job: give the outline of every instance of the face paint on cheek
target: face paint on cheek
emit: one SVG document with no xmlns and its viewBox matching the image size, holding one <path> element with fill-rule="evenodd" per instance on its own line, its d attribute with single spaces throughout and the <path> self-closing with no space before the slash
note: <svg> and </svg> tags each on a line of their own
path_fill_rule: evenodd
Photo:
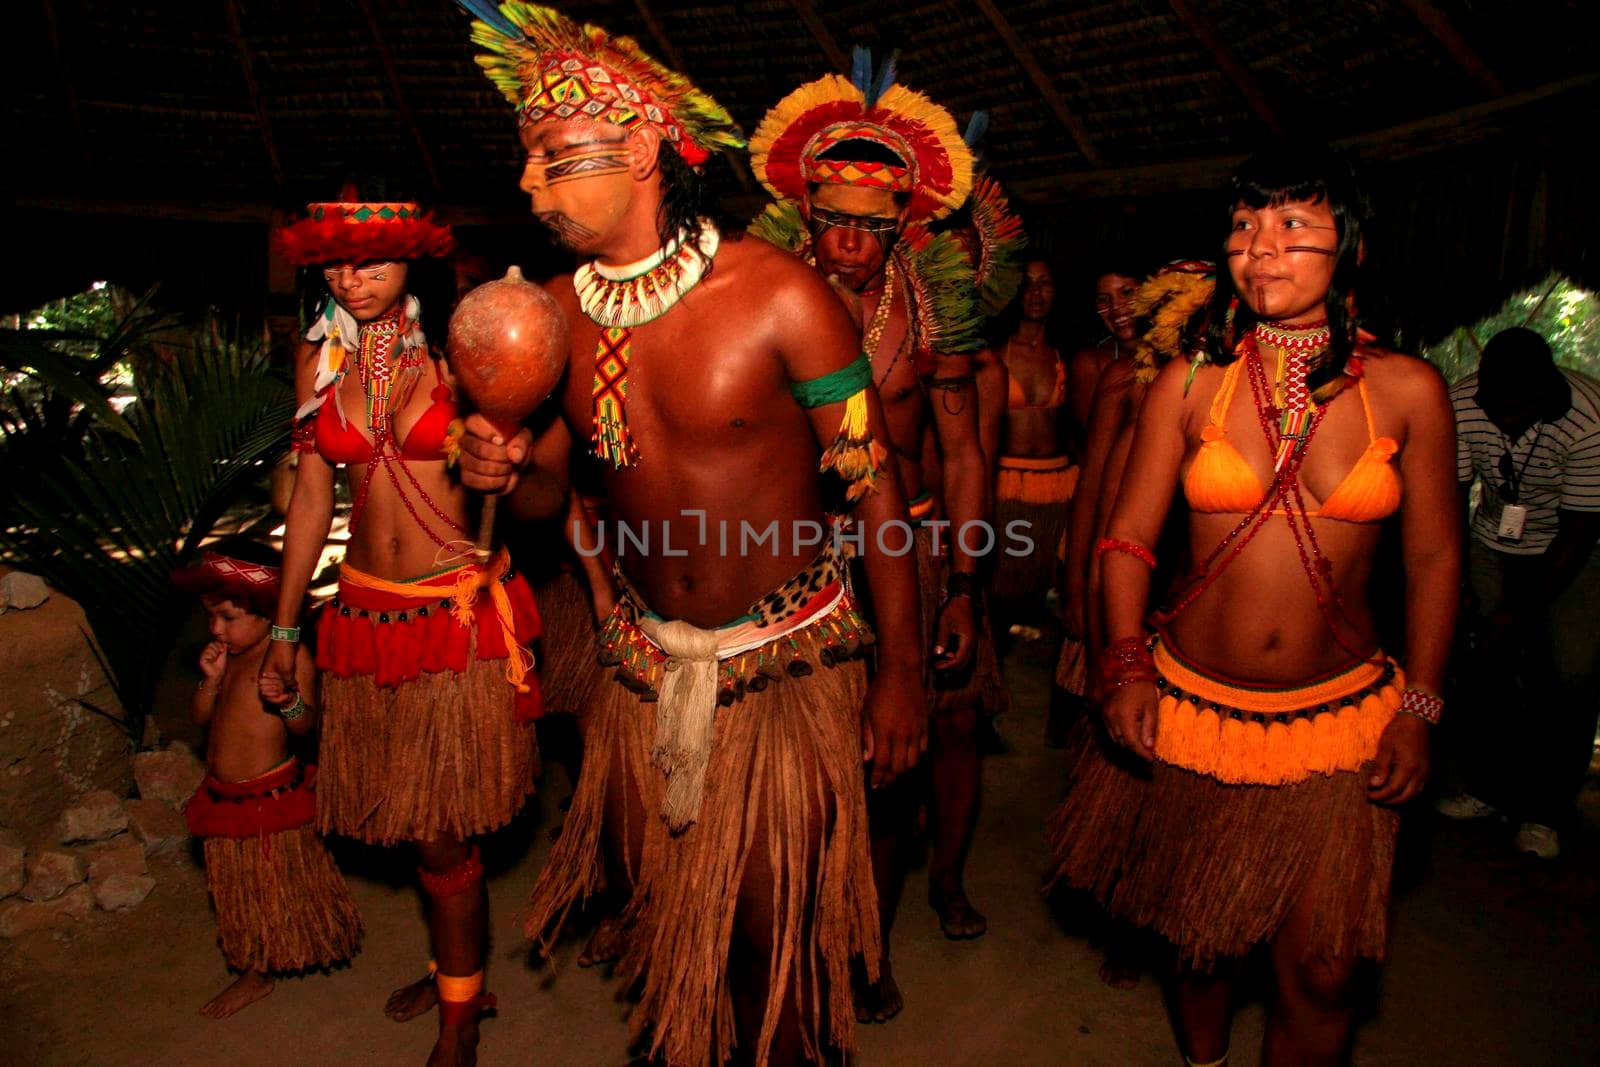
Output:
<svg viewBox="0 0 1600 1067">
<path fill-rule="evenodd" d="M 557 242 L 568 248 L 575 249 L 598 236 L 595 231 L 577 222 L 561 212 L 554 211 L 537 214 L 539 221 L 550 230 Z"/>
<path fill-rule="evenodd" d="M 563 245 L 574 250 L 587 250 L 597 240 L 613 232 L 627 212 L 632 199 L 634 185 L 626 155 L 613 151 L 586 154 L 581 157 L 560 160 L 545 168 L 544 195 L 536 198 L 537 215 Z"/>
<path fill-rule="evenodd" d="M 630 164 L 622 142 L 598 147 L 590 151 L 571 155 L 544 167 L 544 178 L 546 185 L 552 185 L 626 171 Z"/>
</svg>

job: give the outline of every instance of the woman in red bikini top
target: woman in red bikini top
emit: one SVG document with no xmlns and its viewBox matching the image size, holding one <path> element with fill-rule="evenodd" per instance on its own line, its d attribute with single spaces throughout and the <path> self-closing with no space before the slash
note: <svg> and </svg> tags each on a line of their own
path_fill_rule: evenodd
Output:
<svg viewBox="0 0 1600 1067">
<path fill-rule="evenodd" d="M 343 469 L 354 502 L 336 594 L 318 619 L 317 659 L 322 690 L 318 828 L 379 845 L 412 844 L 420 860 L 420 879 L 429 901 L 436 973 L 391 997 L 390 1017 L 406 1019 L 439 1003 L 440 1047 L 455 1055 L 474 1044 L 482 993 L 487 902 L 474 839 L 509 822 L 532 789 L 536 750 L 531 720 L 541 708 L 526 646 L 540 631 L 532 593 L 503 552 L 487 563 L 477 561 L 468 527 L 468 495 L 446 463 L 457 407 L 447 370 L 422 336 L 419 301 L 406 290 L 415 261 L 451 251 L 451 233 L 410 202 L 362 202 L 350 188 L 340 202 L 310 205 L 308 216 L 277 233 L 285 257 L 320 274 L 329 295 L 297 358 L 296 480 L 286 520 L 282 596 L 263 673 L 288 677 L 299 635 L 299 609 L 325 548 L 334 510 L 335 473 Z"/>
</svg>

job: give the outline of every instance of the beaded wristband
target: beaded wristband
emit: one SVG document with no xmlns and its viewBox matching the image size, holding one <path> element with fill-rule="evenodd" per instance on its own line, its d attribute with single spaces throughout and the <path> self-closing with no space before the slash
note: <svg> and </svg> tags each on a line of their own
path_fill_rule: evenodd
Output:
<svg viewBox="0 0 1600 1067">
<path fill-rule="evenodd" d="M 293 703 L 287 707 L 275 709 L 277 715 L 286 722 L 292 722 L 302 717 L 309 707 L 304 700 L 302 695 L 297 692 Z"/>
<path fill-rule="evenodd" d="M 1403 692 L 1398 713 L 1410 715 L 1420 719 L 1429 724 L 1436 726 L 1440 723 L 1445 702 L 1442 698 L 1418 689 L 1408 688 Z"/>
<path fill-rule="evenodd" d="M 1145 638 L 1135 636 L 1121 639 L 1110 644 L 1102 651 L 1100 658 L 1100 674 L 1105 685 L 1109 690 L 1140 682 L 1154 682 L 1158 675 Z"/>
<path fill-rule="evenodd" d="M 269 635 L 271 640 L 298 643 L 300 639 L 301 632 L 300 627 L 285 627 L 274 624 L 270 628 Z"/>
<path fill-rule="evenodd" d="M 1095 554 L 1097 558 L 1102 557 L 1109 552 L 1116 551 L 1135 557 L 1152 569 L 1156 566 L 1157 561 L 1152 551 L 1144 546 L 1132 542 L 1110 538 L 1102 538 L 1096 545 Z"/>
</svg>

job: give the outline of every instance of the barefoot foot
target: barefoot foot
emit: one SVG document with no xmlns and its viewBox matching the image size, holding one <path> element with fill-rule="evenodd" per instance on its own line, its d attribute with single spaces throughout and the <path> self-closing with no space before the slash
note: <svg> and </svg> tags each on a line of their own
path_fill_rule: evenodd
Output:
<svg viewBox="0 0 1600 1067">
<path fill-rule="evenodd" d="M 436 1043 L 427 1061 L 427 1067 L 474 1067 L 477 1061 L 476 1051 L 479 1040 L 479 1027 L 477 1021 L 473 1020 L 458 1027 L 441 1026 Z"/>
<path fill-rule="evenodd" d="M 216 1019 L 228 1017 L 254 1002 L 268 995 L 273 990 L 274 980 L 268 975 L 257 972 L 246 972 L 216 996 L 199 1009 L 200 1014 Z"/>
<path fill-rule="evenodd" d="M 1140 964 L 1138 956 L 1124 945 L 1112 944 L 1106 951 L 1106 959 L 1101 964 L 1101 980 L 1114 989 L 1130 989 L 1139 984 L 1139 976 L 1145 972 Z"/>
<path fill-rule="evenodd" d="M 626 938 L 622 922 L 618 916 L 607 916 L 599 920 L 577 962 L 580 967 L 591 967 L 613 962 L 621 958 L 626 946 Z"/>
<path fill-rule="evenodd" d="M 438 1001 L 437 991 L 433 978 L 429 976 L 394 991 L 385 1003 L 384 1014 L 394 1022 L 406 1022 L 433 1009 Z"/>
<path fill-rule="evenodd" d="M 974 908 L 960 885 L 941 887 L 933 883 L 930 887 L 929 899 L 930 905 L 936 913 L 945 936 L 952 940 L 966 940 L 981 937 L 987 932 L 987 919 Z"/>
<path fill-rule="evenodd" d="M 864 1023 L 884 1023 L 899 1014 L 904 1006 L 903 996 L 893 976 L 891 966 L 886 958 L 880 965 L 880 979 L 875 983 L 867 983 L 864 974 L 858 974 L 855 984 L 854 999 L 857 1021 Z"/>
<path fill-rule="evenodd" d="M 1142 969 L 1137 963 L 1127 959 L 1120 959 L 1113 955 L 1108 955 L 1102 963 L 1098 973 L 1102 982 L 1109 987 L 1122 990 L 1134 989 L 1140 981 Z"/>
</svg>

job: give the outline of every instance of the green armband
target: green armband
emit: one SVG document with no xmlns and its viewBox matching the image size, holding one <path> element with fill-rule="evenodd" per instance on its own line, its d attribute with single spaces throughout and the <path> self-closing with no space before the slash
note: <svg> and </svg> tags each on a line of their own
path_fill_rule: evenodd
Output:
<svg viewBox="0 0 1600 1067">
<path fill-rule="evenodd" d="M 860 392 L 871 384 L 872 374 L 870 359 L 864 352 L 848 365 L 837 370 L 810 380 L 789 382 L 789 388 L 793 397 L 802 408 L 811 409 L 846 400 Z"/>
</svg>

